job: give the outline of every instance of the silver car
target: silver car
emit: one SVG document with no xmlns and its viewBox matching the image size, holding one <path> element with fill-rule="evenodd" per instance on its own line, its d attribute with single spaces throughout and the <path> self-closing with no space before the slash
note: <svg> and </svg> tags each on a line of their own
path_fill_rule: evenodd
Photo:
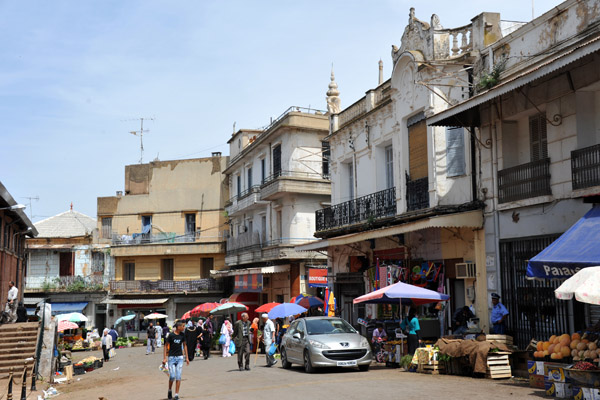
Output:
<svg viewBox="0 0 600 400">
<path fill-rule="evenodd" d="M 372 360 L 372 353 L 368 340 L 362 336 L 347 322 L 341 318 L 331 317 L 308 317 L 293 321 L 282 339 L 280 348 L 282 367 L 286 369 L 290 368 L 292 364 L 302 364 L 307 373 L 312 373 L 317 367 L 357 367 L 362 371 L 368 371 Z"/>
</svg>

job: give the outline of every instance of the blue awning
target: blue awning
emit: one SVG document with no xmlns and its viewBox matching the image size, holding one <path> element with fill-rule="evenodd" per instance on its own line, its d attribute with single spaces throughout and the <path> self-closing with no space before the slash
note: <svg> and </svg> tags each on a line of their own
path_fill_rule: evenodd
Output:
<svg viewBox="0 0 600 400">
<path fill-rule="evenodd" d="M 536 256 L 529 260 L 526 274 L 528 278 L 549 279 L 565 279 L 570 277 L 582 268 L 590 266 L 600 266 L 600 206 L 595 206 L 586 213 L 581 219 L 555 241 Z"/>
<path fill-rule="evenodd" d="M 88 302 L 65 302 L 63 303 L 51 303 L 52 315 L 62 314 L 74 312 L 82 312 L 85 307 L 87 306 Z"/>
</svg>

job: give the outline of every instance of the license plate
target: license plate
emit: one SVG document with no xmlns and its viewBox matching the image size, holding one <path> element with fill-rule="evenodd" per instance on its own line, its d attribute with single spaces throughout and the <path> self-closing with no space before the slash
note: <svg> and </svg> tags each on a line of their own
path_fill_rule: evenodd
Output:
<svg viewBox="0 0 600 400">
<path fill-rule="evenodd" d="M 338 367 L 346 367 L 355 366 L 357 365 L 357 361 L 355 360 L 351 361 L 338 361 L 337 364 Z"/>
</svg>

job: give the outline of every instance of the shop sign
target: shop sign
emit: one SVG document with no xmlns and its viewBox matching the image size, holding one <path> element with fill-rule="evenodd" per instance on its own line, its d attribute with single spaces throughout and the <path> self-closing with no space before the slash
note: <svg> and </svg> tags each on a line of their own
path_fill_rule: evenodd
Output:
<svg viewBox="0 0 600 400">
<path fill-rule="evenodd" d="M 263 292 L 263 274 L 248 274 L 246 275 L 236 275 L 235 280 L 234 292 L 238 293 L 241 292 Z"/>
<path fill-rule="evenodd" d="M 308 275 L 309 281 L 309 287 L 328 287 L 327 272 L 328 270 L 324 268 L 311 268 Z"/>
</svg>

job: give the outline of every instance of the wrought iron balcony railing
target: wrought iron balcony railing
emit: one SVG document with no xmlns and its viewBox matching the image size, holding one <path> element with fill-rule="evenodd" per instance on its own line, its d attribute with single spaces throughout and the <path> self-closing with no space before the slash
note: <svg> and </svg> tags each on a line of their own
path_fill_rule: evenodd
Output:
<svg viewBox="0 0 600 400">
<path fill-rule="evenodd" d="M 429 208 L 429 200 L 428 181 L 428 177 L 412 180 L 407 179 L 406 185 L 407 187 L 407 210 L 411 211 Z"/>
<path fill-rule="evenodd" d="M 116 280 L 110 281 L 110 288 L 111 292 L 158 292 L 162 293 L 177 292 L 200 292 L 219 291 L 223 289 L 222 284 L 214 279 L 210 278 L 184 281 L 166 280 Z"/>
<path fill-rule="evenodd" d="M 202 243 L 223 241 L 224 237 L 220 234 L 217 236 L 201 235 L 199 231 L 189 233 L 179 234 L 172 232 L 159 232 L 150 234 L 134 233 L 130 235 L 121 235 L 114 233 L 112 240 L 112 245 L 134 245 L 157 244 L 184 243 Z"/>
<path fill-rule="evenodd" d="M 265 178 L 262 183 L 263 187 L 277 179 L 283 177 L 287 177 L 303 179 L 312 179 L 329 180 L 329 174 L 320 174 L 315 172 L 293 171 L 288 171 L 282 170 L 271 175 Z"/>
<path fill-rule="evenodd" d="M 600 186 L 600 144 L 591 146 L 582 149 L 578 149 L 571 152 L 572 184 L 573 190 L 581 189 L 596 186 Z"/>
<path fill-rule="evenodd" d="M 50 292 L 73 292 L 96 291 L 100 291 L 105 290 L 108 286 L 108 277 L 101 275 L 94 275 L 82 276 L 79 275 L 75 276 L 56 276 L 52 277 L 44 276 L 29 276 L 25 277 L 25 291 Z"/>
<path fill-rule="evenodd" d="M 396 214 L 396 194 L 395 187 L 393 187 L 339 204 L 319 210 L 315 211 L 316 221 L 316 231 L 322 231 L 337 228 L 352 224 L 374 220 L 394 215 Z"/>
<path fill-rule="evenodd" d="M 550 179 L 550 159 L 546 158 L 540 160 L 508 168 L 498 171 L 498 192 L 499 202 L 502 203 L 514 201 L 551 194 Z"/>
</svg>

